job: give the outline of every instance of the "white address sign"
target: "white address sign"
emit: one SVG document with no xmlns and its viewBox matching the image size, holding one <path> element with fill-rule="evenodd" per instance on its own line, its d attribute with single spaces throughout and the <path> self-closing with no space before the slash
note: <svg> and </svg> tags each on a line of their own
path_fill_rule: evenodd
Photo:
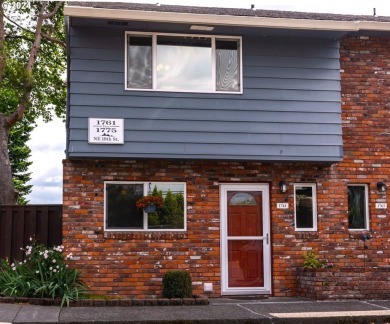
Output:
<svg viewBox="0 0 390 324">
<path fill-rule="evenodd" d="M 88 131 L 88 143 L 93 144 L 124 144 L 124 119 L 96 118 L 89 118 Z"/>
<path fill-rule="evenodd" d="M 277 209 L 287 209 L 289 208 L 289 204 L 287 203 L 277 203 Z"/>
<path fill-rule="evenodd" d="M 375 204 L 376 208 L 377 209 L 387 209 L 387 203 L 377 203 Z"/>
</svg>

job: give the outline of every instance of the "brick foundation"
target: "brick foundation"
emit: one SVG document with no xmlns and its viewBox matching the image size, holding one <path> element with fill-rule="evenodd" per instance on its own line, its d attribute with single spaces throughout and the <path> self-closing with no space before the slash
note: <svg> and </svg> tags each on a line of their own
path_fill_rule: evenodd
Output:
<svg viewBox="0 0 390 324">
<path fill-rule="evenodd" d="M 341 43 L 342 110 L 344 150 L 344 162 L 334 164 L 298 163 L 269 163 L 251 162 L 130 160 L 122 161 L 100 160 L 64 160 L 63 242 L 67 253 L 72 252 L 74 256 L 72 265 L 84 270 L 84 279 L 94 293 L 144 298 L 161 295 L 162 274 L 169 269 L 187 269 L 191 272 L 195 294 L 203 294 L 203 282 L 211 282 L 214 286 L 214 296 L 219 296 L 221 289 L 219 184 L 224 183 L 268 183 L 270 188 L 272 261 L 272 287 L 274 296 L 297 296 L 297 281 L 296 268 L 302 264 L 302 254 L 309 249 L 315 248 L 322 259 L 332 262 L 338 267 L 363 267 L 363 243 L 360 239 L 361 233 L 348 231 L 347 200 L 347 185 L 351 183 L 365 184 L 369 186 L 370 239 L 366 252 L 366 267 L 387 266 L 390 260 L 390 227 L 387 210 L 375 209 L 375 202 L 388 202 L 388 193 L 378 193 L 375 184 L 379 181 L 390 182 L 390 134 L 389 121 L 390 75 L 388 71 L 390 60 L 390 39 L 364 37 L 360 38 L 346 38 Z M 187 232 L 140 232 L 108 234 L 103 231 L 104 181 L 172 181 L 187 182 Z M 312 182 L 317 184 L 318 232 L 297 232 L 294 228 L 294 199 L 292 185 L 296 182 Z M 288 183 L 288 192 L 281 194 L 278 185 L 282 179 Z M 287 210 L 276 209 L 276 203 L 287 201 L 291 207 Z"/>
</svg>

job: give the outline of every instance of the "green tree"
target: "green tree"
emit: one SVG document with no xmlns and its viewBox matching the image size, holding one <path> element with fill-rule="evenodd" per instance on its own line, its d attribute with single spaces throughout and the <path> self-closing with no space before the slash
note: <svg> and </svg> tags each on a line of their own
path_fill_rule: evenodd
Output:
<svg viewBox="0 0 390 324">
<path fill-rule="evenodd" d="M 175 196 L 177 203 L 177 210 L 175 220 L 176 228 L 183 228 L 184 226 L 184 197 L 182 193 L 176 193 Z"/>
<path fill-rule="evenodd" d="M 179 194 L 174 194 L 168 189 L 164 202 L 164 206 L 161 212 L 160 221 L 162 225 L 168 225 L 173 228 L 182 228 L 184 220 L 184 198 L 182 194 L 178 193 Z"/>
<path fill-rule="evenodd" d="M 35 125 L 35 120 L 41 116 L 45 121 L 49 121 L 54 114 L 61 117 L 65 113 L 66 82 L 63 77 L 66 63 L 66 53 L 63 10 L 63 2 L 53 1 L 22 1 L 0 0 L 0 189 L 0 204 L 15 204 L 17 200 L 14 182 L 17 186 L 29 177 L 25 172 L 23 177 L 12 177 L 13 171 L 11 164 L 20 161 L 21 155 L 10 158 L 10 154 L 23 151 L 25 158 L 27 150 L 17 150 L 9 149 L 11 145 L 18 145 L 10 134 L 12 129 L 23 128 L 23 124 Z M 14 175 L 21 175 L 22 170 L 29 165 L 24 164 L 14 168 Z M 24 128 L 23 135 L 27 137 L 31 129 Z"/>
<path fill-rule="evenodd" d="M 29 122 L 23 120 L 16 124 L 10 131 L 8 144 L 12 175 L 14 186 L 18 193 L 18 204 L 24 205 L 28 203 L 25 197 L 31 192 L 32 186 L 27 184 L 31 179 L 31 172 L 28 172 L 28 168 L 32 163 L 29 159 L 31 156 L 31 150 L 26 143 L 30 138 L 30 134 L 33 128 Z"/>
</svg>

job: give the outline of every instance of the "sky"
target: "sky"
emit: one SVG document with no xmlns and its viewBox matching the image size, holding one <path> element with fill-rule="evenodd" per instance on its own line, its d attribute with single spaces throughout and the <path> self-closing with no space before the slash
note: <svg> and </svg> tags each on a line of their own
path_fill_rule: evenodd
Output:
<svg viewBox="0 0 390 324">
<path fill-rule="evenodd" d="M 37 128 L 32 132 L 31 139 L 28 144 L 32 151 L 31 161 L 33 161 L 30 171 L 32 174 L 32 179 L 29 184 L 33 185 L 32 193 L 27 198 L 30 204 L 62 204 L 62 161 L 65 157 L 65 124 L 60 120 L 56 118 L 51 122 L 47 123 L 39 122 Z M 238 8 L 250 8 L 253 3 L 257 9 L 295 11 L 327 13 L 364 15 L 372 15 L 375 7 L 377 16 L 390 16 L 390 0 L 384 0 L 276 0 L 212 0 L 158 0 L 154 1 L 150 0 L 125 1 L 127 2 L 171 4 L 179 5 L 223 7 Z M 115 2 L 109 0 L 104 1 Z"/>
</svg>

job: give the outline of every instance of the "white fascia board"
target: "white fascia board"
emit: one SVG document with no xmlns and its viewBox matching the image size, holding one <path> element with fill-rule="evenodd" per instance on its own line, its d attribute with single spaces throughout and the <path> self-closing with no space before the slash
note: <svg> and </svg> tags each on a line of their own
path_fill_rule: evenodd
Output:
<svg viewBox="0 0 390 324">
<path fill-rule="evenodd" d="M 344 31 L 351 32 L 359 30 L 359 23 L 352 21 L 317 20 L 309 19 L 270 18 L 264 17 L 238 16 L 217 15 L 184 13 L 162 12 L 131 10 L 109 9 L 82 7 L 78 7 L 69 5 L 65 7 L 65 15 L 72 17 L 95 18 L 121 20 L 127 20 L 156 22 L 177 23 L 218 25 L 266 28 L 294 29 L 311 30 L 338 31 Z M 390 23 L 381 23 L 388 25 L 390 29 Z"/>
<path fill-rule="evenodd" d="M 359 30 L 372 31 L 390 31 L 390 23 L 388 22 L 384 22 L 366 21 L 360 21 L 358 22 Z"/>
</svg>

